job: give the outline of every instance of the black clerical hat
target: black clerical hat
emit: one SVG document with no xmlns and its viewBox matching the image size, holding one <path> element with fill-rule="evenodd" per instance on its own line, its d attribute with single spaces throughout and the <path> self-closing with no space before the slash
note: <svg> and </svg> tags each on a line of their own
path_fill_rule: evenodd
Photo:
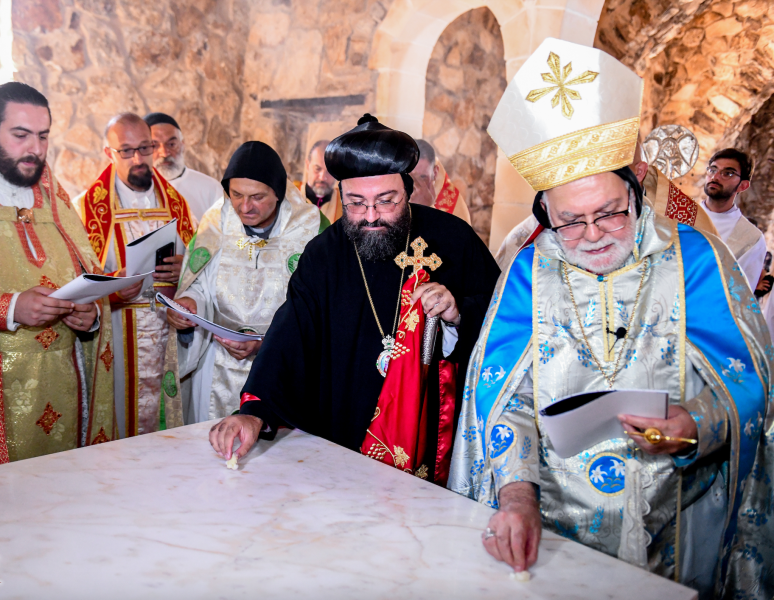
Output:
<svg viewBox="0 0 774 600">
<path fill-rule="evenodd" d="M 267 144 L 257 141 L 249 141 L 241 145 L 232 156 L 221 181 L 224 190 L 229 193 L 229 180 L 233 178 L 240 178 L 251 179 L 265 184 L 273 190 L 280 202 L 285 198 L 287 179 L 287 173 L 277 152 Z"/>
<path fill-rule="evenodd" d="M 146 123 L 149 127 L 159 124 L 168 124 L 173 126 L 179 130 L 181 129 L 176 120 L 171 116 L 164 113 L 157 112 L 153 112 L 148 114 L 143 118 Z"/>
<path fill-rule="evenodd" d="M 356 127 L 333 140 L 326 148 L 324 157 L 326 166 L 330 174 L 339 181 L 355 178 L 394 174 L 408 174 L 413 170 L 419 159 L 419 149 L 414 139 L 405 133 L 391 129 L 380 123 L 369 113 L 360 118 Z"/>
</svg>

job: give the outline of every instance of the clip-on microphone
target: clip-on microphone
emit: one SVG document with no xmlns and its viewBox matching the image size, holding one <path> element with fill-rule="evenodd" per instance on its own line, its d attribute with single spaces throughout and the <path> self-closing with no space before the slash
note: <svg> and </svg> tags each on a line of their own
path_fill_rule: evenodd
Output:
<svg viewBox="0 0 774 600">
<path fill-rule="evenodd" d="M 615 335 L 616 339 L 612 346 L 620 340 L 625 338 L 627 333 L 627 329 L 623 327 L 619 327 L 616 331 L 611 331 L 608 327 L 607 332 L 612 335 Z"/>
</svg>

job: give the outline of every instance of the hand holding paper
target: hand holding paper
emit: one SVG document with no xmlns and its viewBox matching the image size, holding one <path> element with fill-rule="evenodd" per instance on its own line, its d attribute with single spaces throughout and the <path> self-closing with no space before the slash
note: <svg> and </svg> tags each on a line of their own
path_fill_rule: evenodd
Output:
<svg viewBox="0 0 774 600">
<path fill-rule="evenodd" d="M 94 302 L 86 304 L 75 304 L 72 312 L 61 319 L 63 323 L 75 331 L 81 331 L 86 332 L 90 330 L 96 320 L 98 313 L 96 304 Z"/>
<path fill-rule="evenodd" d="M 167 320 L 171 326 L 178 330 L 182 330 L 197 326 L 196 324 L 188 319 L 181 313 L 175 310 L 171 310 L 167 312 Z M 196 301 L 191 298 L 183 297 L 176 300 L 178 304 L 186 309 L 193 314 L 197 314 L 197 306 Z"/>
<path fill-rule="evenodd" d="M 262 340 L 263 336 L 256 333 L 244 333 L 240 331 L 235 331 L 212 322 L 194 313 L 184 306 L 173 300 L 157 292 L 156 297 L 157 302 L 170 309 L 179 313 L 189 321 L 218 336 L 222 339 L 240 342 L 254 342 Z"/>
<path fill-rule="evenodd" d="M 145 280 L 139 280 L 131 285 L 116 292 L 116 295 L 124 301 L 130 301 L 140 295 Z M 122 268 L 117 274 L 118 277 L 126 277 L 126 268 Z"/>
<path fill-rule="evenodd" d="M 68 300 L 62 300 L 50 297 L 54 290 L 46 287 L 38 286 L 21 293 L 17 299 L 14 312 L 14 321 L 22 325 L 34 327 L 41 327 L 49 325 L 66 315 L 72 314 L 75 304 Z"/>
</svg>

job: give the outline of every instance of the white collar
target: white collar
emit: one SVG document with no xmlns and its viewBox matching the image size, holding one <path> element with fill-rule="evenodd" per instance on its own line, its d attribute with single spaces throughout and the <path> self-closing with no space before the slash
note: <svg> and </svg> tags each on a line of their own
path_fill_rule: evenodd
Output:
<svg viewBox="0 0 774 600">
<path fill-rule="evenodd" d="M 705 210 L 705 211 L 711 215 L 722 215 L 731 216 L 737 213 L 741 213 L 741 211 L 734 201 L 734 203 L 730 209 L 726 211 L 722 212 L 716 212 L 711 210 L 707 205 L 707 200 L 706 198 L 701 202 L 702 206 Z"/>
<path fill-rule="evenodd" d="M 0 205 L 13 206 L 20 208 L 32 208 L 34 203 L 34 193 L 32 187 L 23 187 L 17 186 L 9 182 L 0 174 L 0 198 L 4 199 L 0 201 Z"/>
<path fill-rule="evenodd" d="M 26 193 L 32 192 L 32 187 L 23 187 L 17 186 L 11 183 L 0 174 L 0 191 L 7 193 L 8 195 L 15 196 L 20 195 Z"/>
</svg>

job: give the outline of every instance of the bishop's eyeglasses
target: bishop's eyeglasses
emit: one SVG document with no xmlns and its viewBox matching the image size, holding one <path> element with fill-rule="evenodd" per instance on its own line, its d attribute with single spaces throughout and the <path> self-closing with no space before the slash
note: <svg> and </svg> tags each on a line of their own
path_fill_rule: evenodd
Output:
<svg viewBox="0 0 774 600">
<path fill-rule="evenodd" d="M 361 215 L 366 213 L 369 208 L 373 207 L 379 214 L 388 214 L 394 212 L 397 205 L 401 203 L 403 199 L 396 201 L 380 201 L 376 202 L 372 205 L 369 205 L 362 202 L 352 202 L 343 205 L 348 211 L 355 215 Z"/>
<path fill-rule="evenodd" d="M 116 149 L 111 147 L 110 149 L 118 154 L 121 158 L 126 159 L 132 159 L 137 151 L 143 156 L 147 156 L 151 155 L 158 144 L 154 142 L 149 145 L 145 145 L 135 148 L 130 148 Z"/>
<path fill-rule="evenodd" d="M 591 222 L 601 231 L 605 233 L 611 233 L 622 229 L 626 226 L 630 212 L 630 207 L 625 210 L 609 214 L 597 218 Z M 573 223 L 550 228 L 555 232 L 565 241 L 575 241 L 584 237 L 586 229 L 589 224 L 583 221 L 578 221 Z"/>
</svg>

